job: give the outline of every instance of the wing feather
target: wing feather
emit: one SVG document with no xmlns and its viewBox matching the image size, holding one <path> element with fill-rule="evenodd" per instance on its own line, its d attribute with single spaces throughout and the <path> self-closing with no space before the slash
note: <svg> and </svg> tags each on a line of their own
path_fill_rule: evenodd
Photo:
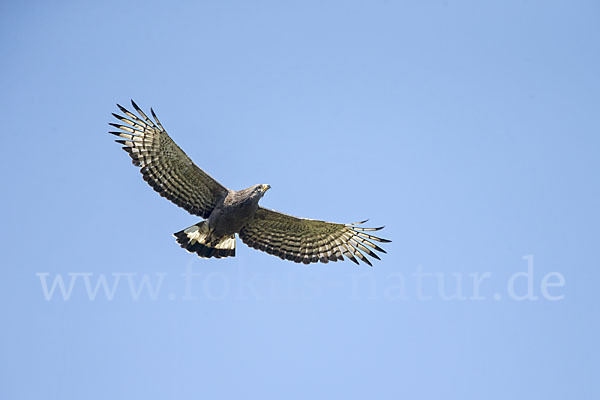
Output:
<svg viewBox="0 0 600 400">
<path fill-rule="evenodd" d="M 355 226 L 367 221 L 350 224 L 343 224 L 300 218 L 288 215 L 275 211 L 259 207 L 253 220 L 243 228 L 239 234 L 241 240 L 249 246 L 276 256 L 299 263 L 307 264 L 317 262 L 325 263 L 332 261 L 344 260 L 344 256 L 358 265 L 360 261 L 372 266 L 370 261 L 365 254 L 376 259 L 381 259 L 373 250 L 385 253 L 385 251 L 370 241 L 391 242 L 386 239 L 379 238 L 363 232 L 382 229 L 380 228 L 359 228 Z"/>
<path fill-rule="evenodd" d="M 122 138 L 116 141 L 124 146 L 123 148 L 130 156 L 134 165 L 140 167 L 143 178 L 151 187 L 161 195 L 192 214 L 207 218 L 218 202 L 227 195 L 228 189 L 220 184 L 192 162 L 190 158 L 175 143 L 168 135 L 152 109 L 151 112 L 154 122 L 132 101 L 132 105 L 139 115 L 134 114 L 118 104 L 120 110 L 126 117 L 113 113 L 113 116 L 124 124 L 109 123 L 120 131 L 109 132 Z"/>
</svg>

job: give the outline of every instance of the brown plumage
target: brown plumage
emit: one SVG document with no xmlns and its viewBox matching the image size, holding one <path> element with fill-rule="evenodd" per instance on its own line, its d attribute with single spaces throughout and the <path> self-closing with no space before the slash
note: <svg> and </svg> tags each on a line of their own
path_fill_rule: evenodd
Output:
<svg viewBox="0 0 600 400">
<path fill-rule="evenodd" d="M 260 207 L 257 203 L 271 186 L 267 185 L 257 185 L 238 191 L 228 190 L 194 164 L 191 160 L 170 138 L 152 110 L 153 121 L 132 101 L 133 106 L 139 116 L 117 105 L 126 116 L 112 114 L 124 124 L 109 123 L 121 131 L 109 132 L 123 139 L 116 140 L 131 157 L 134 165 L 140 167 L 144 179 L 161 195 L 191 213 L 206 219 L 174 234 L 180 246 L 205 258 L 235 256 L 235 234 L 239 234 L 241 240 L 249 246 L 294 262 L 311 263 L 344 260 L 344 256 L 357 264 L 362 261 L 372 266 L 365 254 L 376 259 L 381 259 L 374 251 L 386 252 L 373 242 L 391 242 L 367 233 L 384 228 L 364 228 L 357 226 L 367 221 L 351 224 L 341 224 L 295 217 Z"/>
</svg>

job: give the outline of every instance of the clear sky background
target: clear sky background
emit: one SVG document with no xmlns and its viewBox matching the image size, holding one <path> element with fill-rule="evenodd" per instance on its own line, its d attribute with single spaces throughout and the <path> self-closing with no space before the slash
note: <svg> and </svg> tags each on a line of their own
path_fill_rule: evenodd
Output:
<svg viewBox="0 0 600 400">
<path fill-rule="evenodd" d="M 127 2 L 4 1 L 0 5 L 0 111 L 2 122 L 0 169 L 2 184 L 0 277 L 0 397 L 7 399 L 231 398 L 518 399 L 599 398 L 598 371 L 599 200 L 600 4 L 590 1 L 303 1 Z M 179 249 L 171 234 L 199 220 L 152 192 L 107 131 L 117 102 L 126 105 L 131 97 L 146 110 L 153 107 L 169 133 L 197 164 L 229 188 L 240 189 L 262 182 L 272 185 L 261 204 L 295 215 L 346 223 L 370 218 L 370 226 L 386 225 L 381 236 L 394 240 L 373 268 L 345 262 L 306 266 L 286 262 L 238 243 L 236 259 L 202 260 Z M 92 292 L 104 276 L 112 293 Z M 65 284 L 65 295 L 51 286 L 59 277 Z M 477 294 L 472 281 L 481 279 Z"/>
</svg>

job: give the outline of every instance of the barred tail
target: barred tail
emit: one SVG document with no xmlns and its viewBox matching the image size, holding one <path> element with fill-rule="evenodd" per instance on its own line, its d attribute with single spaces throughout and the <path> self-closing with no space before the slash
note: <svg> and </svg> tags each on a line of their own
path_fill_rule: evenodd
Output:
<svg viewBox="0 0 600 400">
<path fill-rule="evenodd" d="M 216 239 L 209 236 L 208 225 L 206 221 L 203 221 L 173 234 L 180 246 L 190 252 L 194 252 L 203 258 L 209 258 L 213 257 L 217 258 L 230 257 L 235 257 L 235 235 L 221 237 Z"/>
</svg>

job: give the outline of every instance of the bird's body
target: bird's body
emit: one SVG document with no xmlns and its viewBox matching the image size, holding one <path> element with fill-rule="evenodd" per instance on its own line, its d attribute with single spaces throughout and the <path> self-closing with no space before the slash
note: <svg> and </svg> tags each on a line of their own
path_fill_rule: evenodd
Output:
<svg viewBox="0 0 600 400">
<path fill-rule="evenodd" d="M 179 244 L 188 251 L 197 253 L 203 257 L 226 257 L 235 255 L 235 234 L 239 234 L 242 229 L 253 220 L 259 207 L 258 203 L 270 185 L 256 185 L 249 188 L 238 191 L 229 190 L 225 196 L 219 200 L 206 221 L 202 221 L 186 229 L 174 234 Z"/>
<path fill-rule="evenodd" d="M 229 191 L 223 200 L 218 203 L 211 213 L 208 219 L 208 224 L 209 228 L 216 235 L 224 236 L 239 233 L 244 226 L 254 218 L 255 214 L 259 207 L 258 202 L 270 187 L 269 185 L 256 185 L 249 188 L 238 191 Z"/>
<path fill-rule="evenodd" d="M 132 100 L 133 106 L 141 118 L 118 105 L 119 109 L 128 117 L 112 114 L 127 125 L 111 124 L 122 131 L 111 132 L 123 139 L 117 140 L 131 156 L 133 164 L 140 167 L 144 179 L 160 194 L 188 211 L 206 219 L 174 234 L 180 246 L 205 258 L 235 256 L 235 237 L 237 233 L 242 241 L 252 247 L 291 261 L 307 263 L 344 260 L 343 255 L 358 264 L 357 258 L 371 266 L 371 262 L 361 253 L 380 259 L 372 250 L 386 252 L 372 242 L 390 242 L 365 232 L 378 230 L 383 228 L 363 228 L 355 226 L 364 222 L 352 224 L 341 224 L 295 217 L 260 207 L 259 201 L 271 186 L 263 184 L 237 191 L 227 189 L 194 164 L 191 160 L 169 137 L 152 110 L 153 123 Z"/>
</svg>

